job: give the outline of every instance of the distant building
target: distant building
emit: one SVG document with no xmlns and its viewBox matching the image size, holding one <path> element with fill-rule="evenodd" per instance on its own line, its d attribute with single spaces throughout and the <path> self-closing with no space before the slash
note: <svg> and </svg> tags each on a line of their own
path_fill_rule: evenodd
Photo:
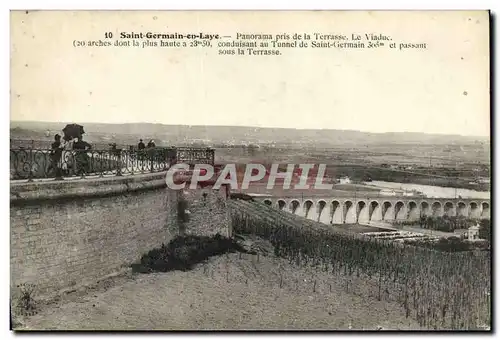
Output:
<svg viewBox="0 0 500 340">
<path fill-rule="evenodd" d="M 342 184 L 349 184 L 351 183 L 351 179 L 347 176 L 343 176 L 345 177 L 341 177 L 339 180 L 339 183 Z"/>
<path fill-rule="evenodd" d="M 470 240 L 479 240 L 479 231 L 480 227 L 477 223 L 476 225 L 469 228 L 468 227 L 467 235 L 467 239 Z"/>
<path fill-rule="evenodd" d="M 458 236 L 462 239 L 467 239 L 468 237 L 468 229 L 456 229 L 452 232 L 455 234 L 460 235 Z"/>
<path fill-rule="evenodd" d="M 462 239 L 465 239 L 470 241 L 479 240 L 480 240 L 479 235 L 479 231 L 480 227 L 477 223 L 475 226 L 472 226 L 467 229 L 455 229 L 454 232 L 455 234 L 459 234 Z"/>
</svg>

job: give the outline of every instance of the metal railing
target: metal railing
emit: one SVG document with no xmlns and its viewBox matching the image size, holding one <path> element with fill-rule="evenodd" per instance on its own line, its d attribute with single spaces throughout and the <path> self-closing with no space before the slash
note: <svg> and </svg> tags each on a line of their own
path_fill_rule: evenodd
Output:
<svg viewBox="0 0 500 340">
<path fill-rule="evenodd" d="M 213 164 L 215 151 L 212 149 L 180 148 L 152 148 L 140 150 L 123 150 L 119 149 L 103 150 L 59 150 L 24 148 L 10 148 L 10 180 L 17 180 L 27 179 L 28 180 L 48 178 L 59 179 L 74 177 L 99 176 L 117 176 L 167 171 L 173 163 L 184 163 L 193 164 L 198 163 Z"/>
<path fill-rule="evenodd" d="M 215 150 L 210 148 L 202 148 L 180 147 L 176 147 L 177 155 L 177 163 L 197 164 L 195 163 L 202 164 L 209 164 L 214 165 L 215 161 Z"/>
</svg>

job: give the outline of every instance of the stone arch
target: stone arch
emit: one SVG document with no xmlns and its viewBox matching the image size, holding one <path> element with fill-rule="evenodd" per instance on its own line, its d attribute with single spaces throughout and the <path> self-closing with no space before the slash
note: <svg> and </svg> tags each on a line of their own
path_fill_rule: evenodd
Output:
<svg viewBox="0 0 500 340">
<path fill-rule="evenodd" d="M 290 212 L 293 214 L 297 214 L 299 213 L 299 209 L 300 205 L 299 201 L 294 199 L 290 203 Z"/>
<path fill-rule="evenodd" d="M 407 219 L 411 221 L 415 221 L 418 220 L 420 215 L 418 207 L 416 202 L 412 201 L 409 201 L 407 207 Z"/>
<path fill-rule="evenodd" d="M 442 206 L 440 202 L 439 201 L 436 201 L 432 204 L 431 209 L 433 218 L 434 217 L 442 216 Z"/>
<path fill-rule="evenodd" d="M 371 201 L 369 206 L 370 220 L 375 222 L 377 221 L 381 221 L 382 219 L 382 210 L 380 205 L 379 202 L 375 201 Z"/>
<path fill-rule="evenodd" d="M 278 205 L 278 209 L 280 210 L 284 210 L 286 206 L 286 202 L 284 200 L 280 199 L 280 201 L 279 199 L 277 203 Z"/>
<path fill-rule="evenodd" d="M 390 201 L 385 201 L 382 206 L 382 220 L 388 221 L 392 221 L 394 218 L 394 209 Z"/>
<path fill-rule="evenodd" d="M 394 219 L 397 220 L 406 220 L 407 215 L 405 207 L 405 204 L 401 201 L 397 201 L 394 207 Z"/>
<path fill-rule="evenodd" d="M 462 216 L 467 217 L 468 215 L 467 209 L 467 205 L 462 201 L 459 201 L 457 205 L 457 216 Z"/>
<path fill-rule="evenodd" d="M 428 202 L 426 201 L 422 201 L 420 205 L 420 215 L 426 217 L 431 215 L 430 206 Z"/>
<path fill-rule="evenodd" d="M 345 223 L 354 224 L 356 223 L 356 208 L 353 203 L 352 201 L 348 200 L 344 202 L 344 214 L 345 212 L 344 221 Z"/>
<path fill-rule="evenodd" d="M 269 206 L 272 206 L 273 202 L 272 204 L 272 200 L 268 199 L 264 199 L 263 203 L 264 201 L 264 205 L 265 204 Z"/>
<path fill-rule="evenodd" d="M 444 207 L 444 215 L 451 217 L 451 216 L 455 216 L 455 208 L 452 202 L 448 201 L 446 201 Z"/>
<path fill-rule="evenodd" d="M 320 199 L 317 203 L 317 209 L 316 207 L 317 213 L 317 221 L 322 223 L 329 224 L 330 224 L 331 220 L 330 216 L 329 207 L 326 202 L 327 201 L 321 200 Z"/>
<path fill-rule="evenodd" d="M 368 224 L 370 220 L 369 205 L 365 204 L 367 203 L 363 201 L 358 201 L 357 206 L 356 204 L 357 223 L 361 223 Z"/>
<path fill-rule="evenodd" d="M 307 218 L 309 218 L 311 215 L 314 204 L 311 200 L 306 200 L 303 205 L 303 216 Z"/>
<path fill-rule="evenodd" d="M 341 205 L 339 201 L 335 200 L 331 202 L 331 210 L 330 214 L 331 218 L 331 223 L 334 224 L 342 224 L 344 219 L 343 218 L 343 210 Z"/>
<path fill-rule="evenodd" d="M 475 219 L 479 218 L 481 214 L 481 212 L 478 204 L 476 203 L 478 202 L 471 201 L 469 205 L 469 217 Z"/>
<path fill-rule="evenodd" d="M 481 218 L 490 218 L 490 204 L 487 202 L 482 202 L 481 205 Z"/>
</svg>

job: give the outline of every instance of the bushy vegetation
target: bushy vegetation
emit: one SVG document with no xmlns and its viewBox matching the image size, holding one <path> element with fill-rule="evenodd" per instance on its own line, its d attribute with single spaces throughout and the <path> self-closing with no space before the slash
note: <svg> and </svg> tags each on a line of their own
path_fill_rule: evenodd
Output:
<svg viewBox="0 0 500 340">
<path fill-rule="evenodd" d="M 14 310 L 15 314 L 19 314 L 29 316 L 36 314 L 37 310 L 37 303 L 34 297 L 35 286 L 32 284 L 21 284 L 17 286 L 19 292 Z M 12 316 L 12 304 L 11 306 L 11 318 Z"/>
<path fill-rule="evenodd" d="M 166 272 L 176 270 L 186 271 L 192 269 L 195 265 L 208 259 L 209 257 L 237 251 L 246 252 L 235 240 L 217 234 L 211 237 L 191 235 L 179 236 L 170 241 L 167 245 L 163 244 L 160 248 L 154 249 L 143 255 L 139 263 L 132 265 L 133 271 L 142 273 L 159 272 Z"/>
<path fill-rule="evenodd" d="M 466 229 L 476 225 L 479 221 L 480 230 L 479 228 L 479 238 L 488 242 L 491 242 L 491 219 L 482 219 L 478 221 L 477 219 L 471 219 L 461 216 L 450 216 L 452 217 L 446 216 L 440 217 L 422 217 L 416 221 L 402 221 L 394 222 L 395 224 L 413 226 L 417 226 L 424 229 L 428 229 L 446 232 L 454 232 L 455 230 Z"/>
<path fill-rule="evenodd" d="M 417 226 L 424 229 L 436 230 L 446 232 L 452 232 L 458 229 L 467 229 L 472 226 L 476 225 L 479 221 L 476 219 L 472 219 L 462 216 L 449 216 L 446 215 L 442 216 L 422 216 L 419 220 L 411 221 L 397 221 L 393 223 L 400 225 Z M 480 220 L 480 223 L 487 223 L 488 220 Z"/>
<path fill-rule="evenodd" d="M 365 277 L 367 282 L 374 280 L 378 282 L 378 298 L 398 301 L 403 305 L 407 317 L 412 316 L 424 327 L 432 329 L 475 329 L 490 323 L 490 251 L 474 252 L 466 251 L 453 253 L 398 243 L 393 241 L 382 241 L 365 238 L 359 235 L 333 232 L 317 223 L 289 215 L 260 204 L 239 201 L 234 203 L 237 207 L 232 212 L 232 223 L 235 232 L 253 234 L 271 241 L 275 248 L 275 254 L 301 266 L 312 266 L 319 270 L 328 271 L 333 275 Z"/>
<path fill-rule="evenodd" d="M 489 250 L 490 246 L 488 241 L 479 241 L 473 242 L 462 240 L 458 237 L 452 237 L 444 238 L 444 237 L 437 240 L 405 240 L 406 244 L 425 248 L 434 249 L 445 252 L 458 252 L 478 250 Z"/>
<path fill-rule="evenodd" d="M 491 220 L 485 219 L 480 221 L 479 237 L 482 239 L 486 240 L 489 242 L 491 242 Z"/>
</svg>

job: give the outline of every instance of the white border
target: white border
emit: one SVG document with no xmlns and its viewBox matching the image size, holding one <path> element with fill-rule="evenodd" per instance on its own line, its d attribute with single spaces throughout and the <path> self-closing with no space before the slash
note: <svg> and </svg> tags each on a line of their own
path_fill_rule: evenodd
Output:
<svg viewBox="0 0 500 340">
<path fill-rule="evenodd" d="M 268 0 L 212 1 L 205 0 L 191 1 L 172 1 L 168 0 L 147 2 L 126 0 L 116 1 L 88 0 L 66 1 L 62 0 L 40 1 L 20 1 L 4 0 L 1 5 L 3 18 L 1 28 L 1 34 L 4 50 L 2 56 L 2 64 L 6 75 L 2 83 L 3 88 L 1 92 L 5 124 L 0 124 L 5 136 L 9 135 L 10 118 L 9 97 L 9 77 L 10 73 L 9 62 L 10 50 L 9 21 L 9 9 L 126 9 L 130 10 L 137 9 L 233 9 L 237 10 L 250 9 L 309 9 L 364 10 L 368 9 L 375 10 L 389 9 L 394 10 L 422 10 L 429 9 L 456 10 L 489 9 L 498 14 L 499 0 L 457 0 L 453 1 L 423 0 L 410 0 L 403 2 L 396 0 L 375 1 L 363 0 L 338 2 L 313 0 L 301 1 L 290 0 L 281 2 Z M 2 245 L 2 267 L 5 279 L 2 283 L 2 299 L 0 303 L 0 309 L 3 333 L 9 329 L 9 313 L 8 309 L 10 272 L 8 259 L 10 258 L 9 247 L 10 230 L 8 190 L 5 190 L 0 207 L 4 230 L 4 237 L 1 238 Z M 8 179 L 7 166 L 1 168 L 1 178 Z M 3 159 L 8 160 L 7 146 L 0 149 Z M 498 86 L 494 94 L 494 99 L 499 97 Z M 495 33 L 495 45 L 498 44 L 498 33 Z M 498 158 L 499 149 L 495 148 L 495 157 Z M 6 334 L 9 338 L 14 336 L 12 332 Z M 496 232 L 495 245 L 500 232 Z M 347 337 L 347 335 L 333 334 L 335 336 Z M 498 202 L 495 202 L 494 209 L 498 208 Z M 104 335 L 98 335 L 97 338 L 104 338 Z M 499 275 L 495 275 L 496 283 Z M 380 333 L 385 337 L 388 333 Z M 438 336 L 446 336 L 445 332 Z M 302 337 L 310 337 L 303 333 Z M 132 337 L 140 338 L 138 334 Z M 494 176 L 498 176 L 496 170 Z M 436 336 L 426 335 L 432 338 Z M 290 335 L 283 334 L 281 337 Z M 498 268 L 496 274 L 500 271 Z"/>
</svg>

